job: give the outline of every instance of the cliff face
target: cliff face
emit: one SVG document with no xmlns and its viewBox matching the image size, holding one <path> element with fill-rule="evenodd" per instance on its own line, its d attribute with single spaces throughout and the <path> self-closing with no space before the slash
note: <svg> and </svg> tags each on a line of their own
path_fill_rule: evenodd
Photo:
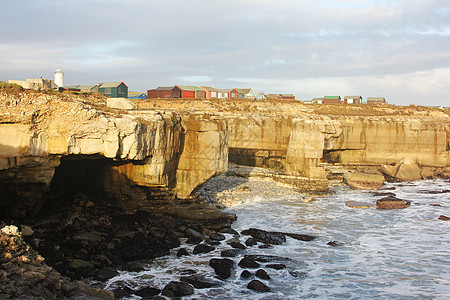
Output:
<svg viewBox="0 0 450 300">
<path fill-rule="evenodd" d="M 227 170 L 228 161 L 283 170 L 290 183 L 300 178 L 308 179 L 305 186 L 320 185 L 317 190 L 327 190 L 323 162 L 362 165 L 378 165 L 395 163 L 406 155 L 425 166 L 445 167 L 450 165 L 450 118 L 443 113 L 429 109 L 417 111 L 370 107 L 370 115 L 362 115 L 362 107 L 344 106 L 345 112 L 359 112 L 345 116 L 321 111 L 293 102 L 284 103 L 232 101 L 213 102 L 207 101 L 145 102 L 152 105 L 152 109 L 126 110 L 110 109 L 98 102 L 66 95 L 23 92 L 19 94 L 2 93 L 0 99 L 0 206 L 5 207 L 14 215 L 24 216 L 31 210 L 39 209 L 43 193 L 60 189 L 59 182 L 76 183 L 81 187 L 90 184 L 92 189 L 101 189 L 122 199 L 122 205 L 131 206 L 132 199 L 146 203 L 149 194 L 142 187 L 172 194 L 186 199 L 196 187 L 210 178 Z M 333 106 L 321 106 L 320 109 L 329 109 Z"/>
<path fill-rule="evenodd" d="M 66 98 L 62 96 L 32 93 L 24 93 L 18 96 L 2 94 L 1 99 L 0 138 L 0 207 L 10 207 L 11 214 L 24 217 L 28 212 L 39 209 L 42 204 L 39 200 L 48 189 L 58 166 L 63 177 L 61 181 L 67 182 L 71 176 L 78 182 L 90 176 L 92 172 L 97 172 L 97 182 L 91 182 L 95 187 L 102 188 L 111 193 L 133 197 L 139 194 L 132 188 L 138 186 L 166 188 L 173 189 L 179 197 L 185 198 L 198 185 L 227 168 L 226 125 L 223 121 L 205 116 L 190 116 L 183 119 L 176 113 L 168 113 L 135 111 L 101 110 L 95 109 L 92 104 L 80 99 Z"/>
</svg>

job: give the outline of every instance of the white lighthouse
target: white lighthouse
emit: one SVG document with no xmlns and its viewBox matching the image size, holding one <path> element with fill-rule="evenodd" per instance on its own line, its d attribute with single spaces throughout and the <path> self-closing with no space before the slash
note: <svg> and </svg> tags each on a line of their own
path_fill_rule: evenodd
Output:
<svg viewBox="0 0 450 300">
<path fill-rule="evenodd" d="M 64 78 L 64 74 L 62 70 L 63 69 L 57 69 L 54 73 L 54 83 L 59 87 L 63 87 Z"/>
</svg>

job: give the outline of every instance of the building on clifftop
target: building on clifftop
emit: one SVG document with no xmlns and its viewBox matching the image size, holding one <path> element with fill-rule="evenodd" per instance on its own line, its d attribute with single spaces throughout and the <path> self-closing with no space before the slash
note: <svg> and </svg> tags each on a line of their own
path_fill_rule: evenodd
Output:
<svg viewBox="0 0 450 300">
<path fill-rule="evenodd" d="M 339 96 L 325 96 L 323 99 L 323 103 L 326 104 L 340 104 L 341 102 L 341 97 Z"/>
<path fill-rule="evenodd" d="M 99 93 L 103 93 L 106 97 L 111 98 L 127 98 L 128 96 L 128 86 L 123 82 L 107 82 L 103 83 L 99 83 L 98 87 L 98 91 Z"/>
<path fill-rule="evenodd" d="M 26 79 L 26 81 L 16 80 L 8 80 L 8 83 L 12 84 L 16 84 L 21 86 L 25 89 L 37 90 L 56 89 L 58 88 L 54 82 L 54 81 L 49 79 L 45 79 L 41 78 L 35 79 Z"/>
<path fill-rule="evenodd" d="M 368 97 L 367 100 L 367 104 L 372 104 L 383 103 L 387 103 L 386 99 L 383 97 Z"/>
<path fill-rule="evenodd" d="M 343 103 L 350 104 L 358 104 L 362 103 L 362 96 L 345 96 L 343 102 Z"/>
</svg>

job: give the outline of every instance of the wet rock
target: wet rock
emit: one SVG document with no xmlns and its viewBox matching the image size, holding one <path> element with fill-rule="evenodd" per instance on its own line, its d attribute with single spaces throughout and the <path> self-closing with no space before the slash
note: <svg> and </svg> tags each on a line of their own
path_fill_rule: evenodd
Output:
<svg viewBox="0 0 450 300">
<path fill-rule="evenodd" d="M 195 237 L 196 236 L 192 236 L 188 238 L 186 242 L 188 244 L 196 245 L 200 243 L 204 240 L 203 238 Z"/>
<path fill-rule="evenodd" d="M 429 205 L 433 206 L 440 207 L 443 205 L 436 203 L 434 203 Z"/>
<path fill-rule="evenodd" d="M 96 271 L 95 278 L 96 279 L 101 281 L 105 281 L 118 275 L 119 275 L 119 271 L 118 273 L 117 270 L 109 268 L 104 268 Z"/>
<path fill-rule="evenodd" d="M 386 197 L 376 201 L 376 207 L 379 209 L 403 209 L 409 207 L 411 203 L 410 201 L 407 201 L 393 197 Z"/>
<path fill-rule="evenodd" d="M 277 263 L 275 264 L 267 264 L 266 267 L 269 268 L 278 270 L 285 269 L 286 267 L 286 265 L 285 264 Z"/>
<path fill-rule="evenodd" d="M 379 196 L 386 197 L 390 196 L 388 197 L 395 197 L 396 195 L 395 193 L 391 192 L 372 192 L 373 197 L 374 196 L 378 196 L 377 197 Z"/>
<path fill-rule="evenodd" d="M 150 297 L 158 295 L 161 293 L 161 289 L 159 289 L 152 287 L 146 287 L 139 289 L 140 290 L 134 292 L 134 294 L 141 297 L 145 299 L 147 299 Z"/>
<path fill-rule="evenodd" d="M 196 245 L 194 249 L 193 248 L 193 253 L 195 254 L 206 253 L 210 252 L 216 249 L 215 247 L 207 244 L 202 243 L 197 245 Z"/>
<path fill-rule="evenodd" d="M 189 238 L 193 238 L 193 240 L 202 240 L 207 239 L 202 234 L 195 230 L 190 228 L 187 228 L 185 232 L 186 234 Z"/>
<path fill-rule="evenodd" d="M 245 245 L 249 247 L 257 245 L 257 241 L 253 238 L 249 238 L 245 241 Z"/>
<path fill-rule="evenodd" d="M 196 288 L 200 289 L 205 288 L 209 288 L 219 286 L 221 285 L 221 283 L 215 280 L 211 279 L 199 274 L 195 274 L 197 275 L 193 275 L 180 278 L 180 281 L 185 282 L 190 284 Z"/>
<path fill-rule="evenodd" d="M 299 278 L 304 278 L 308 275 L 307 274 L 306 272 L 296 271 L 289 271 L 289 274 L 294 277 Z"/>
<path fill-rule="evenodd" d="M 267 272 L 263 269 L 258 269 L 255 274 L 255 276 L 265 280 L 267 280 L 271 279 Z"/>
<path fill-rule="evenodd" d="M 229 245 L 234 248 L 237 249 L 247 249 L 245 248 L 247 247 L 238 241 L 233 241 L 235 240 L 228 242 L 228 246 Z"/>
<path fill-rule="evenodd" d="M 183 270 L 179 271 L 179 274 L 182 275 L 192 275 L 197 273 L 197 271 L 193 269 L 185 269 L 187 270 Z"/>
<path fill-rule="evenodd" d="M 345 205 L 348 207 L 355 208 L 363 208 L 363 209 L 367 208 L 376 207 L 375 203 L 367 202 L 354 201 L 350 200 L 351 201 L 345 201 Z"/>
<path fill-rule="evenodd" d="M 226 237 L 223 234 L 215 232 L 216 233 L 212 233 L 209 237 L 211 240 L 220 241 L 225 240 Z"/>
<path fill-rule="evenodd" d="M 327 245 L 335 247 L 342 246 L 344 245 L 344 243 L 337 241 L 331 241 L 327 243 Z"/>
<path fill-rule="evenodd" d="M 251 236 L 258 241 L 263 243 L 275 245 L 280 245 L 286 242 L 286 236 L 283 234 L 279 232 L 269 232 L 264 230 L 253 228 L 251 228 L 246 230 L 242 231 L 242 234 Z"/>
<path fill-rule="evenodd" d="M 144 270 L 143 264 L 139 262 L 129 262 L 122 265 L 121 268 L 123 271 L 132 272 L 140 272 Z"/>
<path fill-rule="evenodd" d="M 257 262 L 252 257 L 244 256 L 246 257 L 242 258 L 238 264 L 241 268 L 259 268 L 260 266 L 261 265 Z"/>
<path fill-rule="evenodd" d="M 233 234 L 234 235 L 239 236 L 239 233 L 235 230 L 229 227 L 226 227 L 222 228 L 218 231 L 221 233 Z"/>
<path fill-rule="evenodd" d="M 245 270 L 241 272 L 240 277 L 247 279 L 251 277 L 252 275 L 250 271 L 246 270 Z"/>
<path fill-rule="evenodd" d="M 222 250 L 221 252 L 221 256 L 224 257 L 235 257 L 239 254 L 239 250 L 235 249 L 225 249 L 227 250 Z"/>
<path fill-rule="evenodd" d="M 221 244 L 221 242 L 220 241 L 212 240 L 208 238 L 208 240 L 207 238 L 204 242 L 210 245 L 217 246 Z"/>
<path fill-rule="evenodd" d="M 283 234 L 294 239 L 304 241 L 311 241 L 317 238 L 316 237 L 316 236 L 309 235 L 305 234 L 287 233 L 281 233 Z"/>
<path fill-rule="evenodd" d="M 177 257 L 185 256 L 189 255 L 188 251 L 184 248 L 180 248 L 177 252 Z"/>
<path fill-rule="evenodd" d="M 270 290 L 270 288 L 260 281 L 255 279 L 255 280 L 250 281 L 247 285 L 247 288 L 258 292 L 269 292 Z"/>
<path fill-rule="evenodd" d="M 118 288 L 113 291 L 115 300 L 116 299 L 120 299 L 125 298 L 130 296 L 135 292 L 130 288 L 125 286 L 123 287 Z"/>
<path fill-rule="evenodd" d="M 449 221 L 450 219 L 450 217 L 448 217 L 446 216 L 442 215 L 437 219 L 445 221 Z"/>
<path fill-rule="evenodd" d="M 234 267 L 234 263 L 233 260 L 226 258 L 221 259 L 217 258 L 212 258 L 209 263 L 209 264 L 214 270 L 217 275 L 222 279 L 226 279 L 230 277 L 231 276 L 231 272 Z"/>
<path fill-rule="evenodd" d="M 266 244 L 262 244 L 257 247 L 261 249 L 266 249 L 272 247 L 270 244 L 264 243 Z"/>
<path fill-rule="evenodd" d="M 114 252 L 126 261 L 143 260 L 151 259 L 165 255 L 169 254 L 169 247 L 163 240 L 138 232 L 133 236 L 123 238 L 114 248 Z"/>
<path fill-rule="evenodd" d="M 187 283 L 178 281 L 171 281 L 170 283 L 165 286 L 162 292 L 162 295 L 172 298 L 186 296 L 194 294 L 194 287 L 191 285 Z"/>
<path fill-rule="evenodd" d="M 291 260 L 291 259 L 284 257 L 272 255 L 245 255 L 244 257 L 252 259 L 255 261 L 260 262 L 290 262 Z"/>
<path fill-rule="evenodd" d="M 366 190 L 376 190 L 380 188 L 381 188 L 385 179 L 383 175 L 379 174 L 354 173 L 348 173 L 345 178 L 347 184 L 352 187 L 354 188 Z"/>
</svg>

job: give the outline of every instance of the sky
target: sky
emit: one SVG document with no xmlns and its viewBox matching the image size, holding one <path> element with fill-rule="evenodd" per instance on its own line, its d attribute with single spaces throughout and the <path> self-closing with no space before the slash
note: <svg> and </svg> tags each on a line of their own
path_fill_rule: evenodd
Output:
<svg viewBox="0 0 450 300">
<path fill-rule="evenodd" d="M 450 106 L 450 0 L 345 0 L 339 1 L 323 0 L 125 0 L 22 0 L 18 1 L 2 1 L 0 8 L 0 80 L 35 78 L 44 77 L 52 80 L 55 69 L 64 69 L 64 85 L 87 84 L 112 81 L 124 81 L 131 91 L 144 91 L 161 86 L 186 85 L 202 85 L 220 88 L 251 88 L 263 93 L 291 93 L 302 100 L 331 95 L 349 96 L 362 95 L 364 100 L 372 96 L 384 96 L 389 103 L 400 105 L 417 105 Z"/>
</svg>

